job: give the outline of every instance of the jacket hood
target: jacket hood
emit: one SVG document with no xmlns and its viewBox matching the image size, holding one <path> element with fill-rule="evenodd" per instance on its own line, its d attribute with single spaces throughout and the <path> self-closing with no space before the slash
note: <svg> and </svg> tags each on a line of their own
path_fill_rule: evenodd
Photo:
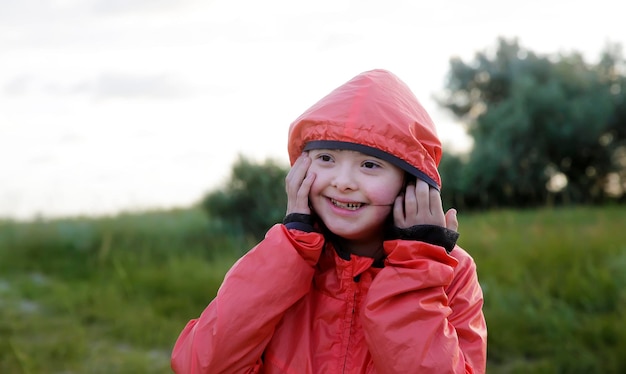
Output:
<svg viewBox="0 0 626 374">
<path fill-rule="evenodd" d="M 435 127 L 429 115 L 406 84 L 389 71 L 377 69 L 362 73 L 335 89 L 307 110 L 290 125 L 288 145 L 291 166 L 303 151 L 322 148 L 355 150 L 388 161 L 437 189 L 441 188 L 441 180 L 437 169 L 441 156 L 441 143 L 437 135 Z"/>
</svg>

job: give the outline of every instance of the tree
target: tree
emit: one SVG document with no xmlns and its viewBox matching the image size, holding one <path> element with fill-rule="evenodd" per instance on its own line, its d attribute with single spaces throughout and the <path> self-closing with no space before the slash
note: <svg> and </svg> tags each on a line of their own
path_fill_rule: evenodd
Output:
<svg viewBox="0 0 626 374">
<path fill-rule="evenodd" d="M 230 178 L 225 187 L 212 192 L 205 196 L 201 203 L 202 206 L 211 219 L 219 219 L 234 233 L 252 236 L 256 240 L 260 240 L 268 229 L 274 224 L 282 221 L 286 211 L 287 201 L 284 184 L 288 169 L 273 160 L 265 160 L 262 164 L 255 163 L 241 155 L 233 166 Z"/>
<path fill-rule="evenodd" d="M 485 207 L 506 205 L 513 206 L 535 205 L 554 200 L 589 203 L 606 201 L 609 196 L 609 181 L 617 176 L 621 191 L 616 195 L 623 195 L 625 165 L 617 155 L 624 154 L 626 119 L 623 108 L 625 93 L 624 61 L 619 47 L 609 45 L 597 65 L 588 64 L 579 53 L 542 56 L 521 47 L 518 42 L 499 39 L 495 53 L 478 52 L 472 62 L 466 63 L 458 58 L 451 59 L 449 76 L 445 92 L 437 101 L 466 124 L 468 134 L 474 138 L 474 146 L 464 162 L 447 162 L 466 170 L 455 174 L 456 180 L 447 182 L 455 192 L 456 196 L 463 195 L 466 203 Z"/>
</svg>

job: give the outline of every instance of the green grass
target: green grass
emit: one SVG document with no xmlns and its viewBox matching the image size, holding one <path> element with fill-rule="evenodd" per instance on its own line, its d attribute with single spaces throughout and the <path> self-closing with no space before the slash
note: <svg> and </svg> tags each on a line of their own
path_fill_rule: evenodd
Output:
<svg viewBox="0 0 626 374">
<path fill-rule="evenodd" d="M 509 211 L 495 212 L 461 218 L 461 236 L 459 243 L 474 255 L 485 297 L 485 313 L 489 330 L 488 373 L 626 373 L 626 276 L 626 213 L 622 206 L 599 208 L 573 208 L 553 210 Z"/>
<path fill-rule="evenodd" d="M 21 223 L 0 220 L 0 373 L 169 373 L 169 354 L 176 337 L 188 320 L 197 316 L 214 296 L 228 267 L 254 243 L 228 236 L 229 230 L 210 221 L 199 211 L 191 209 L 125 215 L 109 218 L 79 218 Z M 626 373 L 626 225 L 624 207 L 581 208 L 504 211 L 459 215 L 461 236 L 458 243 L 474 256 L 485 295 L 485 312 L 489 330 L 488 373 Z"/>
<path fill-rule="evenodd" d="M 26 223 L 0 222 L 0 373 L 169 373 L 169 355 L 174 341 L 187 320 L 197 315 L 216 293 L 226 271 L 241 253 L 234 245 L 233 240 L 226 238 L 210 225 L 202 213 L 194 210 L 186 210 L 121 216 L 107 219 L 79 219 Z"/>
</svg>

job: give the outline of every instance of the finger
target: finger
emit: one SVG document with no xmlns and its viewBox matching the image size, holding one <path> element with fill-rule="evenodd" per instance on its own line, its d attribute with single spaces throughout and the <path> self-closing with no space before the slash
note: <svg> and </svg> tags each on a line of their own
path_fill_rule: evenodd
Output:
<svg viewBox="0 0 626 374">
<path fill-rule="evenodd" d="M 293 178 L 299 179 L 297 178 L 303 179 L 307 169 L 308 169 L 308 165 L 310 161 L 310 159 L 306 153 L 304 153 L 299 157 L 297 158 L 288 175 L 289 175 Z"/>
<path fill-rule="evenodd" d="M 310 209 L 308 205 L 308 195 L 312 184 L 315 178 L 313 173 L 307 173 L 309 169 L 311 161 L 307 153 L 303 153 L 295 162 L 285 179 L 285 187 L 287 195 L 287 214 L 294 213 L 310 214 Z"/>
<path fill-rule="evenodd" d="M 288 194 L 287 210 L 286 214 L 296 213 L 305 214 L 310 214 L 311 210 L 309 206 L 309 192 L 314 181 L 316 176 L 314 173 L 309 173 L 302 182 L 302 183 L 296 192 L 292 194 Z"/>
<path fill-rule="evenodd" d="M 443 216 L 443 208 L 441 199 L 439 191 L 433 188 L 429 188 L 429 205 L 431 213 L 431 214 L 435 215 L 439 214 L 440 211 Z"/>
<path fill-rule="evenodd" d="M 435 224 L 440 224 L 441 226 L 445 225 L 445 217 L 443 209 L 441 197 L 439 191 L 433 188 L 429 188 L 429 202 L 430 212 L 433 218 Z"/>
<path fill-rule="evenodd" d="M 308 206 L 308 198 L 311 187 L 316 177 L 316 173 L 308 173 L 302 182 L 302 183 L 297 193 L 298 200 L 305 200 L 307 203 Z"/>
<path fill-rule="evenodd" d="M 393 209 L 394 225 L 400 228 L 407 228 L 406 219 L 404 209 L 404 198 L 403 194 L 401 194 L 395 198 Z"/>
<path fill-rule="evenodd" d="M 285 178 L 287 191 L 288 193 L 292 192 L 295 193 L 299 188 L 305 176 L 310 165 L 310 159 L 306 153 L 303 153 L 295 162 Z"/>
<path fill-rule="evenodd" d="M 404 196 L 404 215 L 408 221 L 415 218 L 419 212 L 419 208 L 418 199 L 416 195 L 416 186 L 411 183 L 407 185 L 406 190 Z"/>
<path fill-rule="evenodd" d="M 430 210 L 430 199 L 429 192 L 430 186 L 425 182 L 421 180 L 417 180 L 415 187 L 415 194 L 417 210 L 417 214 L 422 222 L 423 223 L 431 223 L 429 222 L 423 222 L 423 220 L 430 220 L 429 217 L 431 215 Z"/>
<path fill-rule="evenodd" d="M 445 216 L 446 224 L 446 228 L 453 231 L 457 231 L 458 233 L 458 226 L 459 226 L 457 217 L 457 213 L 456 209 L 452 208 L 446 212 Z"/>
</svg>

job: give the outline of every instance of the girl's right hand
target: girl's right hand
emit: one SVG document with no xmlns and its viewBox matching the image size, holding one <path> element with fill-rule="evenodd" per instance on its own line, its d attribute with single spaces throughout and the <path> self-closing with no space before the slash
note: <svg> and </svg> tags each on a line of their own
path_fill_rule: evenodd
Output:
<svg viewBox="0 0 626 374">
<path fill-rule="evenodd" d="M 309 157 L 307 152 L 305 152 L 297 159 L 285 179 L 285 184 L 288 201 L 286 215 L 293 213 L 306 214 L 312 214 L 309 205 L 309 192 L 312 184 L 315 179 L 315 174 L 307 172 L 311 164 L 311 160 Z"/>
</svg>

